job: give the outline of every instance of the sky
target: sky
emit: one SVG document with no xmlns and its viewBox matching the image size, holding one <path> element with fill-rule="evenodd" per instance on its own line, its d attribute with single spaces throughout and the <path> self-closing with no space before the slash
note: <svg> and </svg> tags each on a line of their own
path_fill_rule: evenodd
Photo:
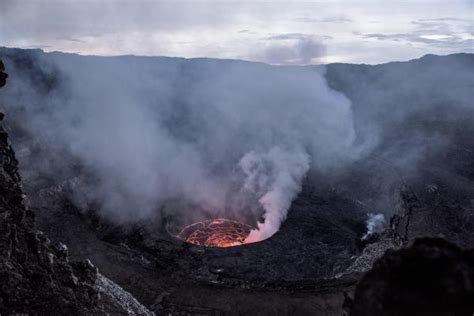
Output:
<svg viewBox="0 0 474 316">
<path fill-rule="evenodd" d="M 474 52 L 474 0 L 367 0 L 363 1 L 339 0 L 325 1 L 207 0 L 0 0 L 0 46 L 27 48 L 40 48 L 46 51 L 59 51 L 77 53 L 85 55 L 123 55 L 128 54 L 154 56 L 230 58 L 264 62 L 272 64 L 314 64 L 338 62 L 377 64 L 385 62 L 414 59 L 429 53 L 443 55 L 460 52 Z"/>
</svg>

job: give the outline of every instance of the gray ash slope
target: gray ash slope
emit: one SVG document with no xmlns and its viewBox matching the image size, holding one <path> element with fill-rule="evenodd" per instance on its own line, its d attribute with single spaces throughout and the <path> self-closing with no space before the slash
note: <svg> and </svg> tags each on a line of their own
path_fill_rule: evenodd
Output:
<svg viewBox="0 0 474 316">
<path fill-rule="evenodd" d="M 36 211 L 39 227 L 54 239 L 61 240 L 69 245 L 71 256 L 76 259 L 90 258 L 105 275 L 133 294 L 137 299 L 158 313 L 244 314 L 259 311 L 263 314 L 341 313 L 344 299 L 343 291 L 352 292 L 360 273 L 368 270 L 375 259 L 388 248 L 402 246 L 421 236 L 441 236 L 463 247 L 472 247 L 474 240 L 472 227 L 474 210 L 474 125 L 473 82 L 474 56 L 467 53 L 447 56 L 427 56 L 413 61 L 373 66 L 335 64 L 326 66 L 326 78 L 333 89 L 343 92 L 352 102 L 357 135 L 361 142 L 372 134 L 379 137 L 371 154 L 329 175 L 314 172 L 307 176 L 301 193 L 291 206 L 288 217 L 277 234 L 263 243 L 228 249 L 200 249 L 179 243 L 168 236 L 162 221 L 124 226 L 114 224 L 97 216 L 92 206 L 86 213 L 76 203 L 73 193 L 85 183 L 87 172 L 81 165 L 56 148 L 47 148 L 38 140 L 33 151 L 37 161 L 31 161 L 23 149 L 28 146 L 31 135 L 21 125 L 24 109 L 16 107 L 9 111 L 11 135 L 22 152 L 20 159 L 21 172 L 25 174 L 28 203 Z M 47 71 L 35 68 L 35 56 L 45 54 L 40 51 L 2 49 L 0 56 L 16 71 L 27 71 L 38 85 L 38 93 L 48 93 L 59 79 Z M 270 66 L 235 61 L 191 60 L 160 58 L 142 58 L 162 66 L 162 70 L 180 68 L 182 77 L 192 81 L 197 71 L 208 64 L 221 65 L 224 72 L 228 63 L 273 70 Z M 365 232 L 366 213 L 382 212 L 391 220 L 386 232 L 361 243 L 360 238 Z M 46 159 L 54 161 L 55 174 L 40 162 Z M 295 71 L 293 67 L 281 67 L 279 71 Z M 141 58 L 132 56 L 126 58 L 139 62 Z M 176 80 L 178 88 L 187 84 Z"/>
</svg>

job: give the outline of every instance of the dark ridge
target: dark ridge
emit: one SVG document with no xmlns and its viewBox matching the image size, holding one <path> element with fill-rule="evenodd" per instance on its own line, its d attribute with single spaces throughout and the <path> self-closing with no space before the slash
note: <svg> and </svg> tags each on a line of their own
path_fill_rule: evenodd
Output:
<svg viewBox="0 0 474 316">
<path fill-rule="evenodd" d="M 354 316 L 377 315 L 470 315 L 474 309 L 474 287 L 474 250 L 464 250 L 451 243 L 439 238 L 423 238 L 415 240 L 411 247 L 395 251 L 387 251 L 385 255 L 375 263 L 372 269 L 361 280 L 357 286 L 355 293 L 354 301 L 350 315 Z"/>
</svg>

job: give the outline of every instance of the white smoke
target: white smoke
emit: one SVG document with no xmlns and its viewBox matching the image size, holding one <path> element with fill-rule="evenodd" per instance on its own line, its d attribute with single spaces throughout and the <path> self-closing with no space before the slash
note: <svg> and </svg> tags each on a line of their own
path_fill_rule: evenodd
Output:
<svg viewBox="0 0 474 316">
<path fill-rule="evenodd" d="M 121 222 L 148 218 L 156 215 L 158 210 L 172 201 L 184 201 L 203 210 L 237 214 L 247 211 L 228 201 L 239 199 L 256 204 L 264 210 L 264 222 L 249 237 L 249 241 L 261 240 L 274 234 L 286 216 L 292 201 L 300 191 L 303 178 L 311 167 L 320 171 L 339 166 L 355 156 L 353 118 L 349 100 L 328 87 L 320 68 L 278 67 L 244 62 L 126 57 L 106 58 L 37 53 L 32 58 L 32 69 L 18 69 L 11 58 L 5 58 L 12 79 L 1 97 L 4 104 L 24 110 L 23 125 L 35 137 L 26 141 L 27 147 L 39 142 L 47 154 L 35 153 L 20 159 L 25 166 L 32 162 L 43 167 L 39 172 L 67 177 L 69 160 L 78 160 L 98 180 L 88 185 L 88 198 L 99 206 L 104 215 Z M 55 78 L 49 91 L 38 91 L 38 73 Z M 56 153 L 63 165 L 56 165 L 49 162 Z M 65 155 L 59 149 L 68 151 L 71 157 Z"/>
<path fill-rule="evenodd" d="M 385 224 L 386 222 L 384 214 L 379 213 L 375 214 L 374 213 L 370 213 L 366 215 L 368 216 L 368 218 L 366 222 L 367 228 L 367 232 L 363 235 L 362 240 L 366 239 L 370 236 L 374 234 L 383 232 L 385 228 Z"/>
<path fill-rule="evenodd" d="M 285 219 L 293 198 L 298 194 L 301 189 L 302 180 L 309 169 L 309 155 L 301 150 L 289 151 L 285 151 L 278 147 L 274 147 L 269 152 L 262 154 L 258 154 L 251 152 L 245 155 L 241 160 L 239 164 L 246 176 L 246 180 L 243 188 L 252 192 L 259 192 L 259 202 L 265 210 L 264 219 L 264 223 L 258 223 L 258 229 L 252 230 L 245 242 L 253 242 L 266 239 L 273 235 L 279 229 L 280 225 Z M 265 165 L 269 165 L 270 169 L 263 168 Z"/>
</svg>

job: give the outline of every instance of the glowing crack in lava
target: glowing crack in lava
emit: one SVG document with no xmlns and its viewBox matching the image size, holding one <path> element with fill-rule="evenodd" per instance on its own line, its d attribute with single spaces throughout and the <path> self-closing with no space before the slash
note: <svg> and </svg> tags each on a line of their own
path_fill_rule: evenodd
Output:
<svg viewBox="0 0 474 316">
<path fill-rule="evenodd" d="M 230 247 L 240 245 L 244 243 L 252 228 L 251 226 L 234 220 L 219 218 L 211 219 L 191 224 L 183 228 L 177 237 L 189 243 L 196 245 L 208 247 Z"/>
</svg>

